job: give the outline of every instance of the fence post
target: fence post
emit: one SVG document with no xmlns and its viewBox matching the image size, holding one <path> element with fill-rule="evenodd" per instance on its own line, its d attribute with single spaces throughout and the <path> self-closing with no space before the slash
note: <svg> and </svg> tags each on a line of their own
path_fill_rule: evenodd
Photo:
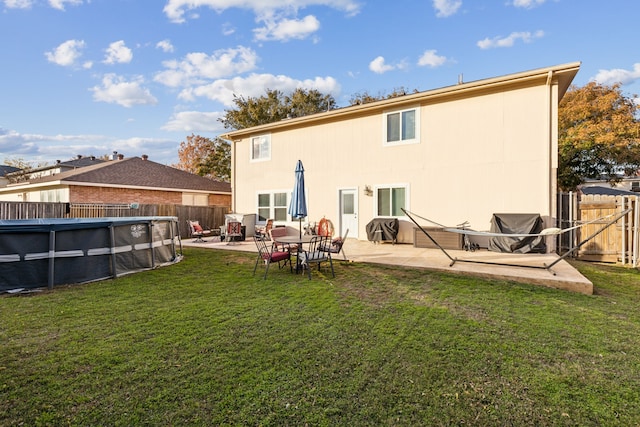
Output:
<svg viewBox="0 0 640 427">
<path fill-rule="evenodd" d="M 635 200 L 635 203 L 633 211 L 634 215 L 633 216 L 633 268 L 638 268 L 638 234 L 640 231 L 639 225 L 640 221 L 640 206 L 638 206 L 638 196 L 634 196 Z"/>
</svg>

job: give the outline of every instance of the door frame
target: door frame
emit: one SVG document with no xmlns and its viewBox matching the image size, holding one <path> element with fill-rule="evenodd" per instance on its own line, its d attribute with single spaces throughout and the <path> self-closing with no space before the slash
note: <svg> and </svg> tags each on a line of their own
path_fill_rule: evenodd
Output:
<svg viewBox="0 0 640 427">
<path fill-rule="evenodd" d="M 350 187 L 342 187 L 338 188 L 337 195 L 337 209 L 338 227 L 337 234 L 341 236 L 344 234 L 343 231 L 344 227 L 342 213 L 342 196 L 344 192 L 353 192 L 354 196 L 354 213 L 355 217 L 356 227 L 349 227 L 349 238 L 359 238 L 359 190 L 358 186 L 352 186 Z"/>
</svg>

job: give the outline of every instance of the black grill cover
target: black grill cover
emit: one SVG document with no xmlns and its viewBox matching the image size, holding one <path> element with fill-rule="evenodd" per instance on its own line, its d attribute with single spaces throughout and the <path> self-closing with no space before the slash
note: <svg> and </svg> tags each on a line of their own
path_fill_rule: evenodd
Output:
<svg viewBox="0 0 640 427">
<path fill-rule="evenodd" d="M 366 228 L 367 236 L 369 241 L 396 241 L 399 228 L 399 222 L 397 218 L 374 218 L 367 224 Z"/>
<path fill-rule="evenodd" d="M 539 214 L 493 214 L 491 225 L 491 232 L 495 233 L 514 234 L 536 234 L 541 232 L 543 228 L 543 221 Z M 520 253 L 546 253 L 546 245 L 543 236 L 529 236 L 527 237 L 491 237 L 489 242 L 488 249 L 495 252 Z"/>
</svg>

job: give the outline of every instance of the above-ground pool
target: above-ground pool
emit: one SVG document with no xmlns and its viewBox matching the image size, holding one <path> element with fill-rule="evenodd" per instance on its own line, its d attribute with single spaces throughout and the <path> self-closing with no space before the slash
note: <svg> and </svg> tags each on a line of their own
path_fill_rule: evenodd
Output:
<svg viewBox="0 0 640 427">
<path fill-rule="evenodd" d="M 101 280 L 177 262 L 182 258 L 176 247 L 180 242 L 177 217 L 127 217 L 119 218 L 0 220 L 0 292 L 22 289 L 30 289 Z"/>
</svg>

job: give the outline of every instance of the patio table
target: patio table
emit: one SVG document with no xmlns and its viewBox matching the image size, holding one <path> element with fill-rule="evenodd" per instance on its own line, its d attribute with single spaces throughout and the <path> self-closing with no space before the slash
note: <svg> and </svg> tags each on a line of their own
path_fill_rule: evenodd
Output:
<svg viewBox="0 0 640 427">
<path fill-rule="evenodd" d="M 314 236 L 310 235 L 294 236 L 296 235 L 288 235 L 286 236 L 274 237 L 274 241 L 277 243 L 283 243 L 297 246 L 296 261 L 296 274 L 301 270 L 300 257 L 300 253 L 302 252 L 302 248 L 303 244 L 308 244 Z"/>
</svg>

